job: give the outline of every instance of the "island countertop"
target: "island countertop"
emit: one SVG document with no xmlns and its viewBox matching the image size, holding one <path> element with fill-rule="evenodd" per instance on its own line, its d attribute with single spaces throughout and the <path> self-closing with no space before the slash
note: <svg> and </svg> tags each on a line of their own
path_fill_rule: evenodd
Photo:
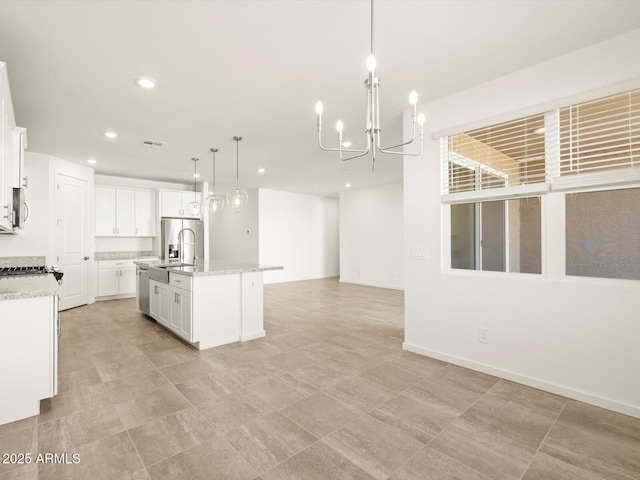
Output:
<svg viewBox="0 0 640 480">
<path fill-rule="evenodd" d="M 263 265 L 225 260 L 210 259 L 199 261 L 194 265 L 182 265 L 161 260 L 141 261 L 134 262 L 135 264 L 145 266 L 149 268 L 162 268 L 170 272 L 188 276 L 199 276 L 222 275 L 239 274 L 253 272 L 280 270 L 285 267 L 279 266 Z"/>
</svg>

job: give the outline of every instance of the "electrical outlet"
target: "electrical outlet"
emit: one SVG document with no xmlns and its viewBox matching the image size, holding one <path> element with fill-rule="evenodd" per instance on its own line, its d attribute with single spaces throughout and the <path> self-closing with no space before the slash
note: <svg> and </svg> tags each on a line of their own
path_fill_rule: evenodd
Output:
<svg viewBox="0 0 640 480">
<path fill-rule="evenodd" d="M 489 342 L 489 329 L 480 327 L 478 329 L 478 342 L 488 344 Z"/>
</svg>

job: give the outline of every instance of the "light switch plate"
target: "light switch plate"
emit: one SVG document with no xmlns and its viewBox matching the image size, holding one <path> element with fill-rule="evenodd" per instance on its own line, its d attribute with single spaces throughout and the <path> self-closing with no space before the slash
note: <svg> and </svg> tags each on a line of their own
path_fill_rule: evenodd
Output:
<svg viewBox="0 0 640 480">
<path fill-rule="evenodd" d="M 425 247 L 412 247 L 411 250 L 411 258 L 415 260 L 424 260 L 428 259 L 428 249 Z"/>
</svg>

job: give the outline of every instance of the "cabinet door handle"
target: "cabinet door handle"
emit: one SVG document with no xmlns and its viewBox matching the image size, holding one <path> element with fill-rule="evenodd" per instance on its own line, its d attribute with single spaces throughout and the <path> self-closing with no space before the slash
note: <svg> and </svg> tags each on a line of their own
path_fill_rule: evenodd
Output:
<svg viewBox="0 0 640 480">
<path fill-rule="evenodd" d="M 135 228 L 135 234 L 138 235 L 138 228 Z"/>
<path fill-rule="evenodd" d="M 113 231 L 114 236 L 116 233 L 116 228 L 115 227 L 112 229 Z"/>
<path fill-rule="evenodd" d="M 158 286 L 154 286 L 154 294 L 157 295 L 159 293 L 158 288 Z"/>
</svg>

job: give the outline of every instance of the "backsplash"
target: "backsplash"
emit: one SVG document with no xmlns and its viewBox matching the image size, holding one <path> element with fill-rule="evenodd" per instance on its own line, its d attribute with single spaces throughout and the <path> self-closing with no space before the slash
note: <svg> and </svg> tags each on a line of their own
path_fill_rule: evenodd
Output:
<svg viewBox="0 0 640 480">
<path fill-rule="evenodd" d="M 157 256 L 157 254 L 155 254 L 151 251 L 117 251 L 113 252 L 95 252 L 95 260 L 98 261 L 113 260 L 128 259 L 132 259 L 147 258 Z"/>
<path fill-rule="evenodd" d="M 46 256 L 18 256 L 16 257 L 0 257 L 0 267 L 15 267 L 38 266 L 42 266 L 46 265 Z"/>
</svg>

